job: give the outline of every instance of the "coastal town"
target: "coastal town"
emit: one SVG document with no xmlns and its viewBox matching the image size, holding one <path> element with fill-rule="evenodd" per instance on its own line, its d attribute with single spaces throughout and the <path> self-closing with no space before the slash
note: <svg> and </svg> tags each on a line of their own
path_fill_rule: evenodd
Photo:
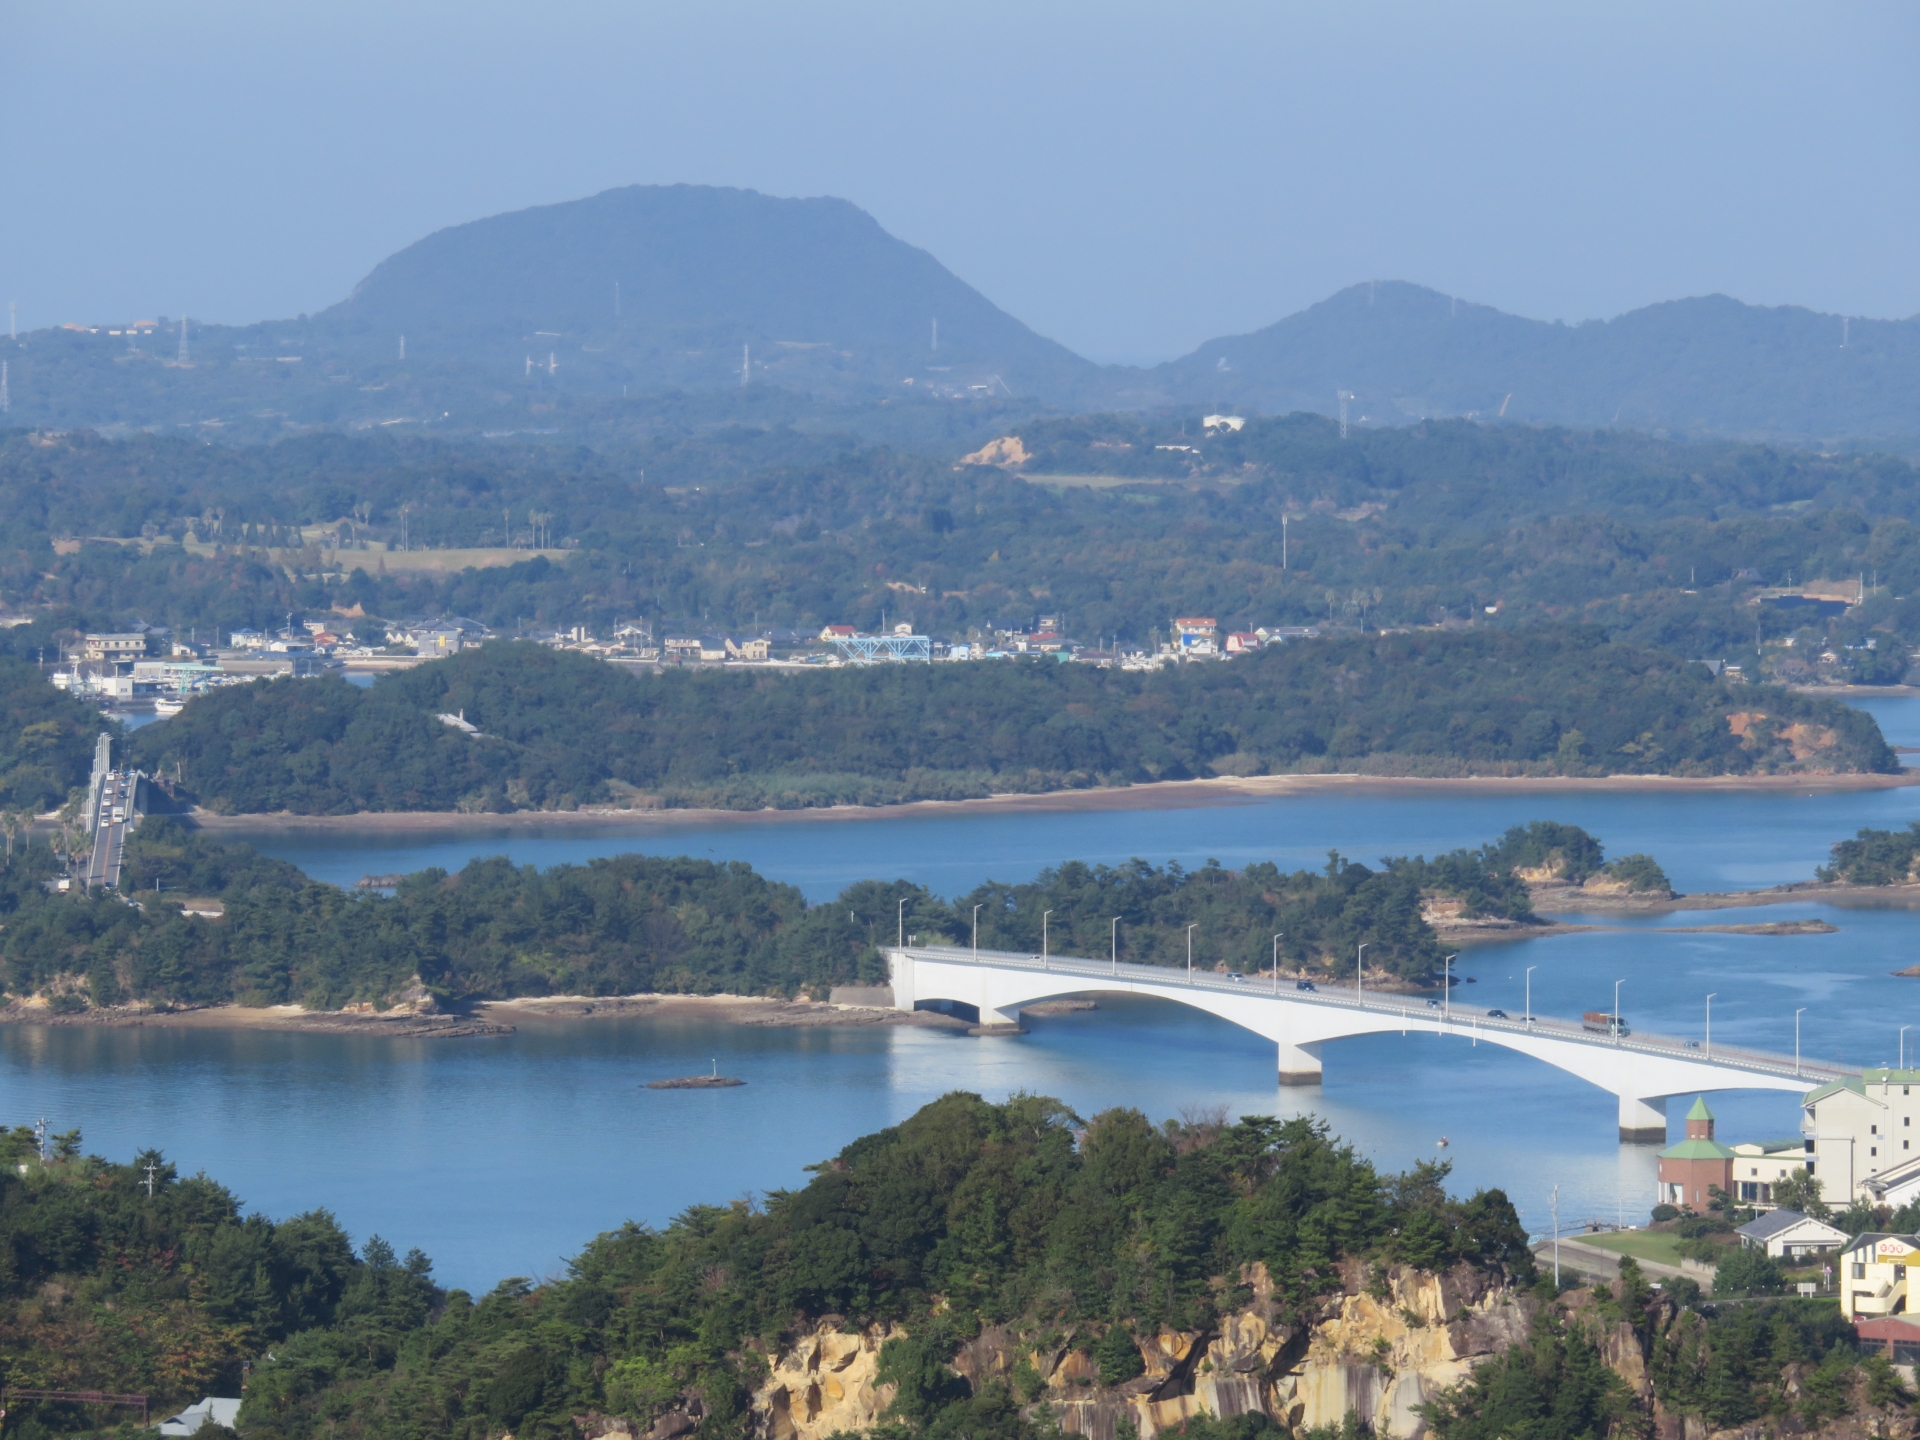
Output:
<svg viewBox="0 0 1920 1440">
<path fill-rule="evenodd" d="M 183 638 L 165 626 L 134 625 L 125 631 L 88 633 L 39 662 L 52 685 L 112 709 L 176 714 L 193 694 L 259 679 L 402 669 L 509 638 L 581 653 L 634 669 L 733 667 L 803 670 L 883 663 L 993 661 L 1049 661 L 1137 671 L 1236 658 L 1271 646 L 1319 638 L 1316 627 L 1276 626 L 1224 633 L 1213 617 L 1175 617 L 1148 648 L 1126 649 L 1111 641 L 1076 639 L 1059 615 L 1042 614 L 1029 630 L 977 632 L 966 638 L 919 635 L 908 622 L 869 635 L 848 624 L 827 624 L 811 634 L 778 627 L 737 634 L 700 633 L 635 623 L 619 625 L 603 638 L 582 627 L 530 629 L 505 635 L 467 617 L 447 616 L 386 626 L 338 616 L 286 623 L 275 633 L 242 628 L 203 640 L 194 632 Z"/>
</svg>

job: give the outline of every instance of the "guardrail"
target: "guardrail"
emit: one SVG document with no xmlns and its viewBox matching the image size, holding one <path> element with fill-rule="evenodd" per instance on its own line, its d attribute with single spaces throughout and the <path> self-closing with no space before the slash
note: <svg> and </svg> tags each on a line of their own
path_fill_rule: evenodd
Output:
<svg viewBox="0 0 1920 1440">
<path fill-rule="evenodd" d="M 1170 987 L 1214 990 L 1250 998 L 1346 1009 L 1455 1028 L 1536 1036 L 1591 1046 L 1687 1060 L 1776 1077 L 1804 1079 L 1815 1085 L 1858 1076 L 1861 1071 L 1764 1051 L 1716 1045 L 1710 1050 L 1684 1038 L 1641 1033 L 1618 1036 L 1587 1030 L 1582 1023 L 1538 1014 L 1523 1019 L 1490 1016 L 1486 1010 L 1451 1003 L 1413 1005 L 1400 998 L 1384 999 L 1329 984 L 1311 991 L 1277 987 L 1296 982 L 1233 979 L 1216 972 L 1195 971 L 1185 975 L 1174 967 L 1091 961 L 1080 957 L 1046 956 L 955 947 L 909 945 L 901 953 L 943 963 L 1031 970 L 1090 978 L 1118 979 Z"/>
</svg>

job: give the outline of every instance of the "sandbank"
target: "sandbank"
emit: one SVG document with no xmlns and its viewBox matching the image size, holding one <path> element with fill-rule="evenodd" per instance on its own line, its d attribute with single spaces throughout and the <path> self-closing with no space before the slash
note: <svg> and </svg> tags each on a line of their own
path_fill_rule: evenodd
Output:
<svg viewBox="0 0 1920 1440">
<path fill-rule="evenodd" d="M 1503 793 L 1542 794 L 1613 792 L 1687 793 L 1766 792 L 1848 793 L 1920 785 L 1920 770 L 1892 774 L 1802 774 L 1763 776 L 1691 777 L 1624 775 L 1600 777 L 1466 777 L 1432 778 L 1334 774 L 1227 777 L 1036 793 L 999 794 L 975 799 L 914 801 L 885 806 L 838 806 L 797 809 L 626 809 L 591 807 L 570 811 L 524 811 L 501 814 L 457 812 L 364 812 L 340 816 L 310 816 L 287 813 L 222 815 L 195 809 L 190 818 L 203 830 L 230 834 L 351 833 L 487 835 L 588 828 L 659 829 L 693 825 L 825 822 L 976 814 L 1145 810 L 1189 808 L 1322 793 Z"/>
</svg>

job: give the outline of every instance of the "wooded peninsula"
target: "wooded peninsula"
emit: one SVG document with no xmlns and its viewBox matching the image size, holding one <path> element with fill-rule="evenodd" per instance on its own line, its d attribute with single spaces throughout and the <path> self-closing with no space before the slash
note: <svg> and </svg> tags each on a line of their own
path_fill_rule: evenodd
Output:
<svg viewBox="0 0 1920 1440">
<path fill-rule="evenodd" d="M 1790 773 L 1895 773 L 1900 766 L 1870 716 L 1838 702 L 1772 687 L 1734 685 L 1672 655 L 1610 642 L 1597 628 L 1559 627 L 1514 631 L 1422 631 L 1278 646 L 1234 661 L 1142 673 L 1041 661 L 856 668 L 812 674 L 681 672 L 636 675 L 579 654 L 523 643 L 492 644 L 357 688 L 337 679 L 283 680 L 222 689 L 193 699 L 181 715 L 133 734 L 130 756 L 185 803 L 222 814 L 554 809 L 606 804 L 744 809 L 899 803 L 1233 775 L 1336 772 L 1425 776 L 1747 776 Z M 462 714 L 477 737 L 444 724 L 441 714 Z"/>
</svg>

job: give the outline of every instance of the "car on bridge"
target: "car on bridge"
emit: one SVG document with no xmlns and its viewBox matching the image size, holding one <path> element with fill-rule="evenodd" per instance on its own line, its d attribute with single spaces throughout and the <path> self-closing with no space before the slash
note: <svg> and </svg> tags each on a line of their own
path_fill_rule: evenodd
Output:
<svg viewBox="0 0 1920 1440">
<path fill-rule="evenodd" d="M 1317 988 L 1313 981 L 1306 980 L 1300 980 L 1296 982 L 1296 990 L 1304 992 L 1313 992 L 1317 993 Z"/>
<path fill-rule="evenodd" d="M 1510 1018 L 1505 1010 L 1494 1008 L 1496 1009 L 1489 1009 L 1486 1013 L 1488 1018 L 1492 1018 L 1505 1020 Z"/>
<path fill-rule="evenodd" d="M 1247 978 L 1243 973 L 1237 972 L 1228 972 L 1226 977 L 1230 982 L 1239 983 L 1245 983 Z"/>
</svg>

